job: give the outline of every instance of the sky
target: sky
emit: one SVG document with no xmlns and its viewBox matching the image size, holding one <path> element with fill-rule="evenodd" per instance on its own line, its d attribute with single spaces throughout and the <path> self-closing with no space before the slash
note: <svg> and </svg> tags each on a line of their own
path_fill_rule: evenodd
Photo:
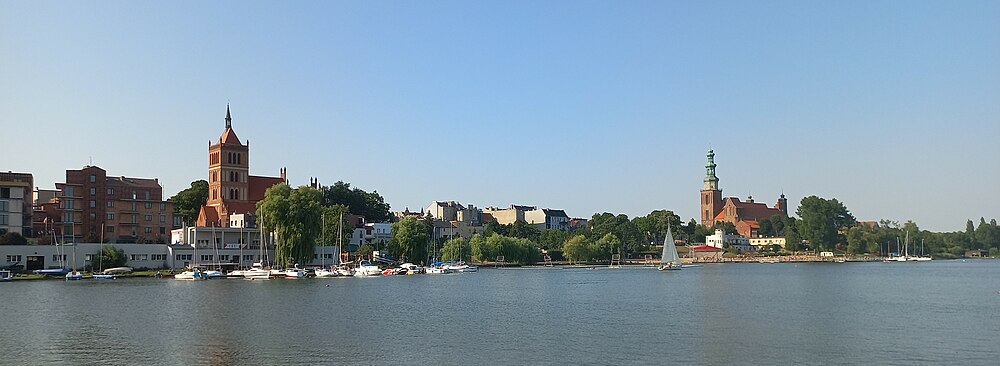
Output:
<svg viewBox="0 0 1000 366">
<path fill-rule="evenodd" d="M 967 219 L 1000 217 L 1000 1 L 326 1 L 268 2 L 246 1 L 0 1 L 0 170 L 33 173 L 36 186 L 50 189 L 65 179 L 65 170 L 92 164 L 106 169 L 111 176 L 158 177 L 167 197 L 207 176 L 207 146 L 223 132 L 226 104 L 231 104 L 234 128 L 241 140 L 250 140 L 250 174 L 274 176 L 285 166 L 292 185 L 342 181 L 382 195 L 394 210 L 418 210 L 434 200 L 455 200 L 480 207 L 520 204 L 562 209 L 575 218 L 605 212 L 644 215 L 656 209 L 674 210 L 685 221 L 697 216 L 707 150 L 714 149 L 722 193 L 772 204 L 784 192 L 794 210 L 806 195 L 839 199 L 859 220 L 914 220 L 923 230 L 963 231 Z"/>
</svg>

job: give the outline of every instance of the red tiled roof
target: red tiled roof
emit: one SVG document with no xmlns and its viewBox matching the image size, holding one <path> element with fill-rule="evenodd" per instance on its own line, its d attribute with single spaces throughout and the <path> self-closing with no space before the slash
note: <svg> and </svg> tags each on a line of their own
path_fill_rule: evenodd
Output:
<svg viewBox="0 0 1000 366">
<path fill-rule="evenodd" d="M 766 204 L 757 202 L 742 202 L 738 197 L 727 197 L 724 201 L 733 203 L 737 210 L 737 215 L 744 220 L 752 220 L 754 221 L 771 217 L 777 215 L 783 215 L 782 211 L 775 208 L 769 208 Z"/>
<path fill-rule="evenodd" d="M 708 245 L 700 245 L 702 246 L 698 246 L 690 248 L 689 250 L 696 251 L 724 251 L 724 249 Z"/>
<path fill-rule="evenodd" d="M 220 138 L 219 143 L 224 144 L 235 144 L 242 145 L 234 130 L 231 128 L 226 128 Z"/>
</svg>

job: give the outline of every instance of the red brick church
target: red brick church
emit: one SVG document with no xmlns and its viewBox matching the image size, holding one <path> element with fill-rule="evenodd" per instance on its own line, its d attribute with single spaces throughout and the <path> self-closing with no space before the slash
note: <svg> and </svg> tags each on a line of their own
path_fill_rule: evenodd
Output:
<svg viewBox="0 0 1000 366">
<path fill-rule="evenodd" d="M 709 228 L 720 222 L 729 222 L 735 225 L 738 233 L 749 238 L 758 237 L 759 220 L 779 215 L 787 217 L 787 198 L 782 194 L 772 209 L 763 203 L 754 202 L 752 196 L 748 197 L 747 201 L 742 201 L 736 197 L 723 197 L 718 185 L 719 181 L 715 171 L 717 166 L 714 162 L 714 150 L 709 150 L 707 154 L 708 160 L 706 167 L 707 172 L 701 192 L 701 224 Z"/>
<path fill-rule="evenodd" d="M 235 214 L 255 213 L 256 203 L 263 199 L 266 189 L 274 185 L 287 182 L 285 168 L 280 169 L 280 177 L 270 177 L 249 175 L 249 141 L 243 145 L 232 128 L 232 119 L 228 104 L 224 131 L 216 143 L 209 142 L 208 157 L 209 162 L 208 177 L 209 189 L 207 203 L 200 208 L 197 227 L 230 227 L 229 216 Z"/>
</svg>

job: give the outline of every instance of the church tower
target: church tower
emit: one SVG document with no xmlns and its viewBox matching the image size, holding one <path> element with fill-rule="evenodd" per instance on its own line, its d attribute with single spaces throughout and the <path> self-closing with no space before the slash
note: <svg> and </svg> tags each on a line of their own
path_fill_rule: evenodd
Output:
<svg viewBox="0 0 1000 366">
<path fill-rule="evenodd" d="M 714 161 L 714 150 L 709 150 L 707 155 L 708 161 L 706 167 L 706 175 L 701 193 L 701 222 L 703 226 L 710 227 L 714 225 L 714 219 L 723 208 L 722 192 L 718 185 L 719 180 L 716 174 L 716 165 Z"/>
<path fill-rule="evenodd" d="M 249 188 L 249 146 L 241 143 L 232 127 L 232 119 L 230 109 L 228 105 L 225 120 L 225 129 L 217 142 L 209 145 L 209 191 L 206 206 L 216 211 L 217 215 L 216 222 L 206 222 L 204 226 L 213 226 L 228 227 L 228 216 L 237 212 L 228 212 L 235 207 L 244 207 L 251 203 L 248 200 Z"/>
</svg>

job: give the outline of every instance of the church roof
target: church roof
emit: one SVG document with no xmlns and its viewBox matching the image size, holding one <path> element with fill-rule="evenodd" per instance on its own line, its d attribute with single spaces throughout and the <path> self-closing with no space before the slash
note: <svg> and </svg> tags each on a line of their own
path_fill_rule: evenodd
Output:
<svg viewBox="0 0 1000 366">
<path fill-rule="evenodd" d="M 224 144 L 237 144 L 242 145 L 234 130 L 230 127 L 227 127 L 224 131 L 219 140 L 219 143 Z"/>
<path fill-rule="evenodd" d="M 782 211 L 776 208 L 769 208 L 766 204 L 757 202 L 744 202 L 736 197 L 727 197 L 724 202 L 731 202 L 736 207 L 738 216 L 743 220 L 752 220 L 754 221 L 771 217 L 777 215 L 783 215 Z M 717 219 L 724 218 L 723 211 Z"/>
<path fill-rule="evenodd" d="M 264 196 L 267 189 L 277 184 L 284 183 L 283 179 L 279 177 L 272 177 L 256 176 L 250 175 L 248 178 L 248 190 L 247 199 L 252 202 L 256 202 L 264 199 Z"/>
</svg>

